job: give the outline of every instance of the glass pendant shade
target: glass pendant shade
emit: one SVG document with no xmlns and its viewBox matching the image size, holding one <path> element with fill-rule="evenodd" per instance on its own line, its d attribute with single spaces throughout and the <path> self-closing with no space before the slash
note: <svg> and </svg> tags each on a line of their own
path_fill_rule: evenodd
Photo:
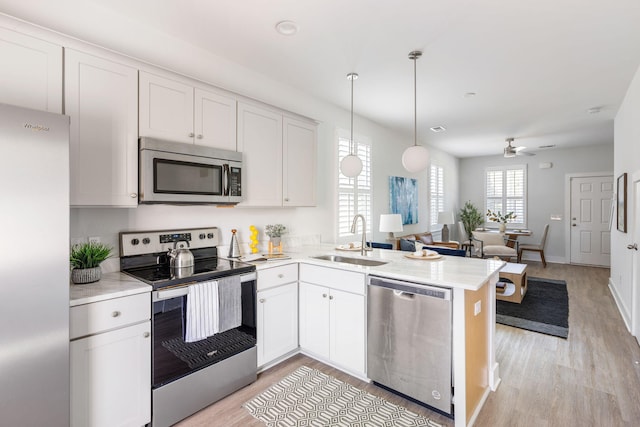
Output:
<svg viewBox="0 0 640 427">
<path fill-rule="evenodd" d="M 429 160 L 429 153 L 427 149 L 422 146 L 415 145 L 410 147 L 405 150 L 402 156 L 402 165 L 408 172 L 413 173 L 421 172 L 427 168 Z"/>
<path fill-rule="evenodd" d="M 363 165 L 361 159 L 355 155 L 352 154 L 345 156 L 342 160 L 340 164 L 340 169 L 341 173 L 347 177 L 355 177 L 359 175 L 363 169 Z"/>
</svg>

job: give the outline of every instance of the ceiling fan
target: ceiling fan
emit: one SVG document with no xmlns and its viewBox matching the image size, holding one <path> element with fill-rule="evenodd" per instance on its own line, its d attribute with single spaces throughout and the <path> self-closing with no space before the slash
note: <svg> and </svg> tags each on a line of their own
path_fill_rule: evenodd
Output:
<svg viewBox="0 0 640 427">
<path fill-rule="evenodd" d="M 505 141 L 509 144 L 504 149 L 504 157 L 507 158 L 514 157 L 517 155 L 533 156 L 536 154 L 523 151 L 527 148 L 523 146 L 515 147 L 511 145 L 514 140 L 514 138 L 506 138 L 506 140 Z"/>
</svg>

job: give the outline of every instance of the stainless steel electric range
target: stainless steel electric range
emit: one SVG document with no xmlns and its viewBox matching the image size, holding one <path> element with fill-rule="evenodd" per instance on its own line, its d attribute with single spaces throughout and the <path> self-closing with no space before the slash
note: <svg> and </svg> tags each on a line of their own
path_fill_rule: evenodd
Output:
<svg viewBox="0 0 640 427">
<path fill-rule="evenodd" d="M 152 294 L 152 427 L 170 426 L 257 379 L 256 323 L 256 266 L 234 260 L 218 258 L 219 230 L 215 227 L 151 231 L 120 232 L 121 271 L 151 285 L 153 289 Z M 201 282 L 219 280 L 239 275 L 242 317 L 240 326 L 195 342 L 185 342 L 185 324 L 190 286 Z M 178 248 L 189 249 L 193 255 L 194 265 L 180 268 L 171 267 L 169 253 Z"/>
</svg>

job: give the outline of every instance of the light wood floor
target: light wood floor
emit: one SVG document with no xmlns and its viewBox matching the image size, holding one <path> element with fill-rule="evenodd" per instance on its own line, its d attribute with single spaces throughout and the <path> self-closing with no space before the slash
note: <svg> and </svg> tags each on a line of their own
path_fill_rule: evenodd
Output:
<svg viewBox="0 0 640 427">
<path fill-rule="evenodd" d="M 528 262 L 528 276 L 566 280 L 569 294 L 569 336 L 566 340 L 497 324 L 496 343 L 502 381 L 496 392 L 491 393 L 475 424 L 479 427 L 512 426 L 560 427 L 586 426 L 603 427 L 640 426 L 640 363 L 640 347 L 626 329 L 608 289 L 609 269 L 548 263 L 544 270 L 540 263 Z M 430 418 L 446 426 L 452 426 L 454 421 L 350 376 L 305 356 L 298 355 L 261 374 L 256 382 L 195 414 L 177 425 L 181 427 L 228 426 L 262 426 L 241 405 L 302 365 L 309 366 Z"/>
</svg>

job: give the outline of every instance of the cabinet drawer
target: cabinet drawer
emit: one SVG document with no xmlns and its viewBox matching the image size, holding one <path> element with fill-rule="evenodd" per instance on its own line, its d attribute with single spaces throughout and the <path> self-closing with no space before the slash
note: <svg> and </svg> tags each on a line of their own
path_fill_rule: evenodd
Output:
<svg viewBox="0 0 640 427">
<path fill-rule="evenodd" d="M 288 283 L 297 282 L 298 278 L 298 264 L 290 264 L 288 265 L 280 266 L 257 271 L 258 276 L 257 287 L 258 291 L 282 285 Z"/>
<path fill-rule="evenodd" d="M 136 323 L 150 319 L 150 312 L 151 304 L 149 292 L 140 294 L 71 307 L 70 312 L 70 339 L 74 339 L 80 337 L 90 335 Z"/>
<path fill-rule="evenodd" d="M 300 264 L 300 281 L 315 284 L 349 292 L 364 295 L 366 286 L 365 274 L 346 270 L 318 266 L 306 264 Z"/>
</svg>

